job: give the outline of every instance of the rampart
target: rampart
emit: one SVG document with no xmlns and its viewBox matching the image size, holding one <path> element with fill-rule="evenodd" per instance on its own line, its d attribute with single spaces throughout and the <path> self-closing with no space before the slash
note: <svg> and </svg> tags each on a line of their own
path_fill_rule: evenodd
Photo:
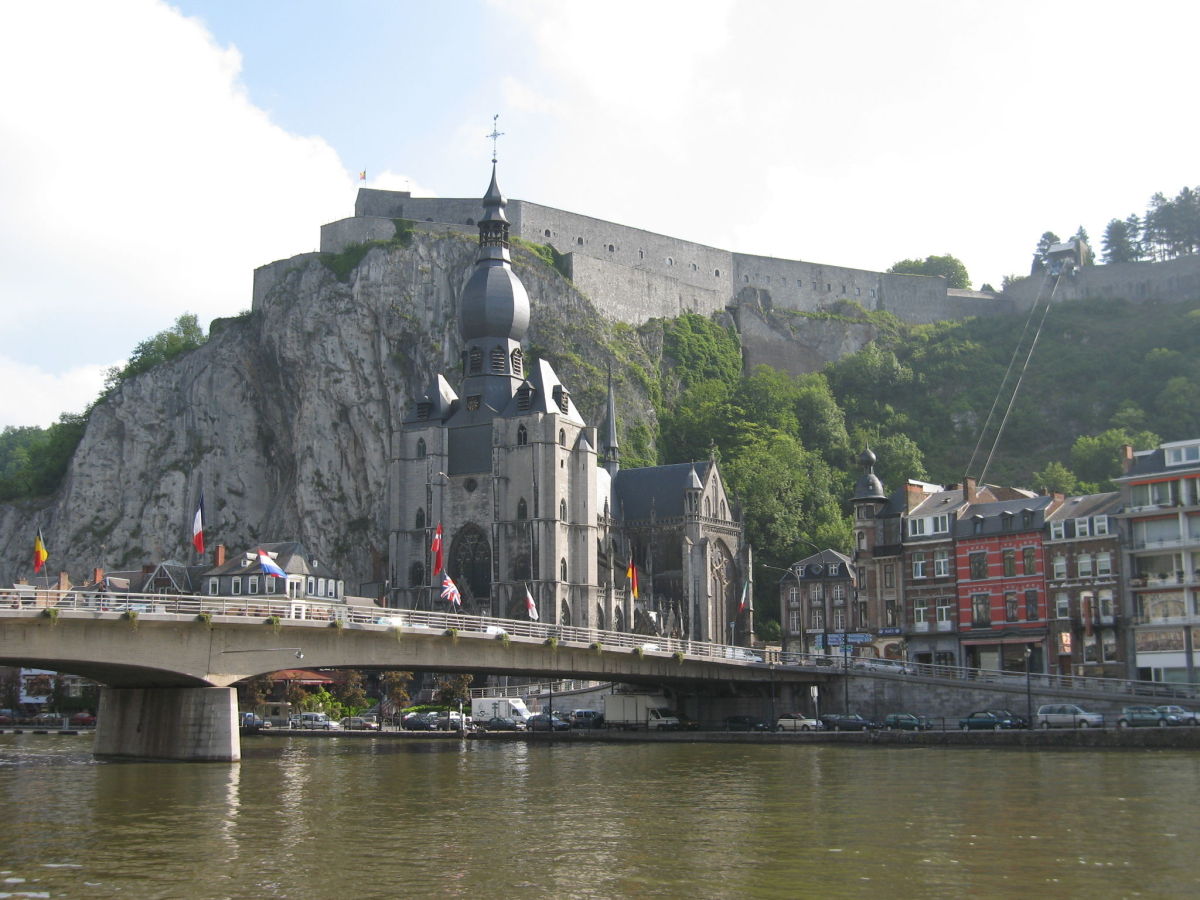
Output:
<svg viewBox="0 0 1200 900">
<path fill-rule="evenodd" d="M 548 244 L 567 257 L 573 282 L 608 316 L 635 324 L 657 316 L 675 316 L 686 310 L 708 315 L 737 304 L 737 297 L 747 287 L 754 288 L 760 304 L 777 309 L 815 313 L 842 299 L 853 300 L 869 310 L 885 310 L 908 322 L 921 323 L 1011 312 L 1011 303 L 988 294 L 949 290 L 941 277 L 897 275 L 803 261 L 736 253 L 524 201 L 510 200 L 506 209 L 513 235 L 531 242 Z M 455 198 L 416 198 L 405 192 L 360 189 L 353 218 L 322 228 L 322 250 L 337 251 L 352 241 L 391 236 L 390 219 L 399 218 L 472 227 L 480 211 L 479 200 Z"/>
<path fill-rule="evenodd" d="M 1061 278 L 1055 292 L 1055 301 L 1090 299 L 1122 299 L 1135 303 L 1158 302 L 1176 302 L 1200 296 L 1200 256 L 1191 256 L 1163 262 L 1139 262 L 1083 267 L 1072 274 Z M 1010 299 L 1017 310 L 1027 309 L 1035 303 L 1042 291 L 1047 289 L 1044 276 L 1033 275 L 1009 286 L 1001 296 Z"/>
</svg>

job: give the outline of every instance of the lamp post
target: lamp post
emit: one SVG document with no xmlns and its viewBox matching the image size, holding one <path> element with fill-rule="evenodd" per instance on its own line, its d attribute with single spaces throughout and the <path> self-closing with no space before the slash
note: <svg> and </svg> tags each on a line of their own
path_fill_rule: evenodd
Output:
<svg viewBox="0 0 1200 900">
<path fill-rule="evenodd" d="M 1024 650 L 1025 672 L 1026 688 L 1027 710 L 1027 727 L 1032 730 L 1033 727 L 1031 681 L 1031 664 L 1032 648 L 1027 644 Z"/>
</svg>

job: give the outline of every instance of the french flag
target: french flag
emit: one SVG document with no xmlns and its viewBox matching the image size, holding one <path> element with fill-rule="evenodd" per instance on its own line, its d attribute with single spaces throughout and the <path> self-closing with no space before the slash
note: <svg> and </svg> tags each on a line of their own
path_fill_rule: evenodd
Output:
<svg viewBox="0 0 1200 900">
<path fill-rule="evenodd" d="M 277 578 L 286 578 L 286 574 L 265 551 L 260 548 L 257 550 L 259 566 L 265 574 L 273 576 Z"/>
</svg>

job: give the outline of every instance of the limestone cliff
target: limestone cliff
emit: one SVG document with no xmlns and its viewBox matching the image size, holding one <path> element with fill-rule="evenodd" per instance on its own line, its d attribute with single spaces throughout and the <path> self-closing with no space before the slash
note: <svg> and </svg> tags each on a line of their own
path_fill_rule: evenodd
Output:
<svg viewBox="0 0 1200 900">
<path fill-rule="evenodd" d="M 217 321 L 205 346 L 129 381 L 94 411 L 59 494 L 47 501 L 0 505 L 0 585 L 33 575 L 30 559 L 34 529 L 40 521 L 50 553 L 49 572 L 67 571 L 77 584 L 97 566 L 113 571 L 168 559 L 196 563 L 190 542 L 192 516 L 201 485 L 206 495 L 208 543 L 239 549 L 260 541 L 299 540 L 342 575 L 351 594 L 384 575 L 388 443 L 407 406 L 440 371 L 458 384 L 457 298 L 475 257 L 475 240 L 452 230 L 418 233 L 407 248 L 394 241 L 374 247 L 340 280 L 317 253 L 265 265 L 256 274 L 252 313 L 239 319 Z M 551 359 L 589 420 L 597 424 L 603 412 L 605 362 L 623 373 L 631 362 L 646 370 L 658 368 L 635 333 L 602 319 L 567 281 L 528 253 L 516 249 L 514 261 L 532 300 L 531 351 Z M 619 402 L 624 425 L 645 425 L 651 410 L 634 379 L 619 379 Z"/>
</svg>

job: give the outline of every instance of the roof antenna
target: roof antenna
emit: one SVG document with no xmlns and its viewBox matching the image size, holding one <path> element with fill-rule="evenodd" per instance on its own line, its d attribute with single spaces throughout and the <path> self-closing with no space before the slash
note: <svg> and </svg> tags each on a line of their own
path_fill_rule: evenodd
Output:
<svg viewBox="0 0 1200 900">
<path fill-rule="evenodd" d="M 493 144 L 492 163 L 497 164 L 497 139 L 505 134 L 498 131 L 498 118 L 499 114 L 494 114 L 493 119 L 493 132 L 485 137 L 491 138 Z"/>
</svg>

